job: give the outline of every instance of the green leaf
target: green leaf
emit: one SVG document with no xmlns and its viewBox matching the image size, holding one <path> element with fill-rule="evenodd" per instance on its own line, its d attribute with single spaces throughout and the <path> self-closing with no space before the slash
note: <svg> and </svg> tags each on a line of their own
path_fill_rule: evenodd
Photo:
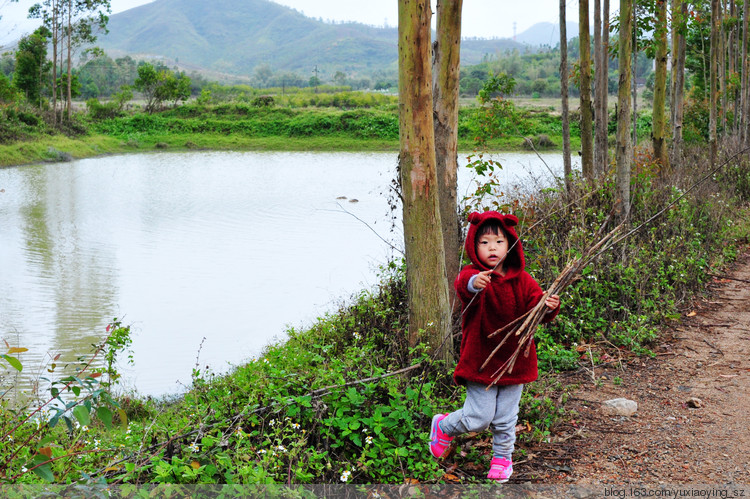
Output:
<svg viewBox="0 0 750 499">
<path fill-rule="evenodd" d="M 73 408 L 73 414 L 74 416 L 82 426 L 86 426 L 90 424 L 90 416 L 89 412 L 86 407 L 80 405 Z"/>
<path fill-rule="evenodd" d="M 41 478 L 49 482 L 54 482 L 54 475 L 51 469 L 51 466 L 49 462 L 49 458 L 45 455 L 41 454 L 38 454 L 34 456 L 31 467 L 35 467 L 32 471 Z"/>
<path fill-rule="evenodd" d="M 54 482 L 54 475 L 51 468 L 50 464 L 46 464 L 41 466 L 33 468 L 33 472 L 38 476 L 44 480 L 48 482 Z"/>
<path fill-rule="evenodd" d="M 98 407 L 96 411 L 98 417 L 104 424 L 107 429 L 111 429 L 112 425 L 112 421 L 113 415 L 111 411 L 106 407 Z"/>
<path fill-rule="evenodd" d="M 10 365 L 20 372 L 22 371 L 23 367 L 20 361 L 16 358 L 6 354 L 2 354 L 0 357 L 4 358 Z"/>
<path fill-rule="evenodd" d="M 78 397 L 79 396 L 81 391 L 80 387 L 76 386 L 72 386 L 71 388 L 76 397 Z"/>
</svg>

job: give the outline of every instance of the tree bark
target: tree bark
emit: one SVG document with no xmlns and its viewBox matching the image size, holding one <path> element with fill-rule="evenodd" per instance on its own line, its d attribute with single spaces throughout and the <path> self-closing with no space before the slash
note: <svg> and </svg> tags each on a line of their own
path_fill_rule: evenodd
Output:
<svg viewBox="0 0 750 499">
<path fill-rule="evenodd" d="M 687 4 L 685 0 L 673 0 L 673 54 L 672 111 L 672 124 L 673 134 L 671 163 L 672 167 L 680 165 L 682 155 L 682 129 L 684 102 L 684 76 L 686 53 L 685 23 L 687 22 Z"/>
<path fill-rule="evenodd" d="M 72 11 L 73 7 L 72 0 L 68 0 L 68 11 L 67 34 L 67 90 L 66 109 L 68 122 L 71 120 L 72 106 L 72 66 L 71 62 L 72 58 Z"/>
<path fill-rule="evenodd" d="M 583 177 L 589 181 L 594 179 L 593 160 L 593 112 L 591 100 L 591 66 L 589 12 L 588 0 L 579 0 L 579 9 L 580 73 L 580 97 L 582 173 Z"/>
<path fill-rule="evenodd" d="M 717 154 L 717 116 L 718 94 L 719 49 L 720 49 L 720 0 L 711 0 L 711 20 L 710 71 L 709 102 L 709 149 L 711 165 L 716 164 Z"/>
<path fill-rule="evenodd" d="M 457 187 L 457 178 L 458 162 L 457 143 L 459 96 L 459 79 L 462 0 L 438 0 L 436 8 L 437 16 L 437 39 L 433 45 L 433 94 L 435 147 L 439 202 L 447 278 L 450 284 L 458 274 L 460 265 L 461 234 L 458 210 Z M 459 310 L 460 306 L 452 286 L 449 286 L 449 295 L 453 310 Z"/>
<path fill-rule="evenodd" d="M 630 178 L 632 155 L 632 147 L 630 139 L 630 104 L 632 71 L 633 9 L 633 0 L 621 0 L 620 8 L 619 50 L 618 55 L 619 65 L 617 124 L 616 159 L 616 187 L 618 202 L 617 214 L 620 221 L 624 221 L 629 213 L 630 205 Z"/>
<path fill-rule="evenodd" d="M 430 36 L 431 8 L 428 0 L 400 0 L 399 5 L 398 37 L 399 69 L 399 131 L 400 140 L 399 171 L 403 210 L 409 318 L 409 338 L 412 346 L 425 339 L 434 350 L 442 349 L 440 357 L 448 361 L 452 360 L 450 313 L 437 185 L 433 115 L 432 82 L 430 60 Z"/>
<path fill-rule="evenodd" d="M 631 27 L 631 40 L 632 79 L 632 127 L 632 141 L 631 146 L 633 154 L 638 141 L 637 111 L 638 109 L 637 98 L 637 69 L 638 43 L 636 30 L 637 28 L 637 12 L 638 0 L 632 0 L 632 20 L 630 25 Z"/>
<path fill-rule="evenodd" d="M 607 67 L 608 59 L 604 42 L 604 34 L 605 24 L 602 20 L 601 4 L 603 0 L 594 0 L 595 4 L 594 13 L 594 28 L 595 92 L 594 104 L 595 110 L 594 167 L 594 175 L 599 178 L 606 172 L 608 164 L 608 150 L 607 137 L 608 115 L 606 106 L 607 94 Z"/>
<path fill-rule="evenodd" d="M 750 79 L 748 76 L 749 63 L 748 65 L 748 29 L 749 25 L 748 18 L 750 11 L 748 7 L 749 2 L 746 0 L 743 4 L 742 43 L 741 64 L 742 69 L 741 88 L 741 111 L 740 134 L 743 146 L 748 143 L 748 126 L 750 119 L 750 93 Z"/>
<path fill-rule="evenodd" d="M 59 35 L 59 31 L 58 14 L 59 16 L 58 4 L 56 0 L 52 0 L 52 27 L 51 25 L 53 54 L 52 61 L 53 61 L 52 68 L 52 82 L 53 116 L 53 124 L 57 125 L 57 55 Z"/>
<path fill-rule="evenodd" d="M 566 0 L 559 0 L 560 34 L 560 52 L 561 56 L 560 71 L 561 78 L 562 128 L 563 152 L 563 161 L 566 190 L 570 195 L 572 186 L 571 187 L 572 174 L 570 138 L 568 88 L 569 75 L 568 62 L 567 34 L 566 17 Z"/>
<path fill-rule="evenodd" d="M 667 5 L 666 0 L 656 0 L 656 26 L 654 37 L 656 46 L 655 59 L 655 82 L 653 102 L 652 141 L 655 160 L 660 164 L 660 170 L 663 179 L 669 171 L 669 161 L 666 140 L 666 95 L 667 73 Z"/>
</svg>

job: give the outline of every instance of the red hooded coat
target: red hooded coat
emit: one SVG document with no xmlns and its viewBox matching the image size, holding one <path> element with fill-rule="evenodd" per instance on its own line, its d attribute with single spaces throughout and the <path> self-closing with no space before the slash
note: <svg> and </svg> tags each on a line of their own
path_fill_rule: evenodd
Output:
<svg viewBox="0 0 750 499">
<path fill-rule="evenodd" d="M 459 362 L 454 373 L 456 383 L 474 382 L 488 385 L 492 383 L 493 375 L 513 353 L 518 345 L 518 337 L 512 335 L 481 373 L 479 369 L 489 355 L 504 337 L 502 333 L 491 338 L 487 336 L 525 313 L 536 305 L 543 296 L 542 288 L 525 270 L 525 261 L 521 243 L 514 228 L 519 220 L 513 215 L 503 215 L 493 210 L 481 213 L 472 213 L 469 217 L 470 223 L 465 248 L 472 264 L 464 267 L 456 278 L 455 287 L 463 305 L 462 338 Z M 473 302 L 467 307 L 475 294 L 467 289 L 470 278 L 482 271 L 492 270 L 480 261 L 477 255 L 475 241 L 479 229 L 483 224 L 492 219 L 499 221 L 507 233 L 510 251 L 503 264 L 506 271 L 504 277 L 495 271 L 488 286 L 477 294 Z M 524 357 L 522 352 L 517 359 L 512 372 L 505 374 L 496 384 L 503 385 L 526 384 L 538 378 L 536 349 L 532 341 L 529 357 Z M 551 320 L 559 313 L 559 308 L 545 317 L 545 323 Z"/>
</svg>

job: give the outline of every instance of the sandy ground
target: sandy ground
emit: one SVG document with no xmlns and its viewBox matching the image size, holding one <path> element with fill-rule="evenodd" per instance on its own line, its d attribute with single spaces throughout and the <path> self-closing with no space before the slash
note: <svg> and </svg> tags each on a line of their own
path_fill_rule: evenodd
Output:
<svg viewBox="0 0 750 499">
<path fill-rule="evenodd" d="M 750 484 L 750 253 L 746 252 L 726 274 L 715 278 L 709 286 L 709 293 L 687 310 L 679 324 L 669 331 L 655 348 L 656 356 L 635 358 L 598 366 L 562 376 L 561 382 L 578 384 L 565 407 L 574 412 L 570 420 L 558 427 L 549 442 L 525 445 L 526 457 L 518 461 L 512 483 L 576 484 Z M 602 410 L 602 401 L 621 397 L 637 401 L 638 411 L 630 417 L 611 415 Z M 750 496 L 750 486 L 743 493 Z"/>
</svg>

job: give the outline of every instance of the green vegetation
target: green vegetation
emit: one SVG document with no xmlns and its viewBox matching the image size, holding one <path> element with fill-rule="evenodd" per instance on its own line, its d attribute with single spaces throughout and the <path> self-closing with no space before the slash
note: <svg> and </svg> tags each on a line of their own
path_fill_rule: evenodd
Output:
<svg viewBox="0 0 750 499">
<path fill-rule="evenodd" d="M 434 412 L 451 410 L 462 403 L 462 389 L 453 385 L 446 366 L 434 361 L 424 345 L 408 348 L 403 269 L 396 261 L 383 270 L 380 285 L 356 295 L 340 311 L 320 318 L 309 330 L 290 330 L 286 342 L 268 346 L 258 357 L 223 377 L 199 368 L 193 371 L 193 388 L 177 400 L 158 401 L 126 395 L 111 399 L 104 381 L 116 384 L 117 374 L 110 360 L 127 351 L 129 329 L 114 321 L 108 339 L 98 348 L 111 354 L 99 370 L 78 369 L 76 377 L 40 384 L 39 401 L 44 393 L 70 411 L 12 411 L 5 401 L 0 412 L 0 439 L 10 443 L 0 449 L 0 479 L 17 483 L 54 482 L 117 483 L 328 483 L 483 482 L 490 451 L 489 434 L 458 437 L 461 450 L 449 458 L 464 472 L 461 478 L 446 472 L 426 451 L 428 424 Z M 519 421 L 528 429 L 519 433 L 519 451 L 552 437 L 565 415 L 566 387 L 557 383 L 554 372 L 579 367 L 582 345 L 586 363 L 625 362 L 635 354 L 651 354 L 662 326 L 676 319 L 689 299 L 703 288 L 710 275 L 735 257 L 738 240 L 748 235 L 747 212 L 750 197 L 750 161 L 734 161 L 678 200 L 709 169 L 696 150 L 691 169 L 661 183 L 651 163 L 641 158 L 633 182 L 635 227 L 643 226 L 612 251 L 604 253 L 564 295 L 561 316 L 536 334 L 542 378 L 528 387 L 523 399 Z M 514 199 L 499 195 L 490 184 L 464 203 L 513 212 L 521 217 L 519 228 L 531 274 L 545 286 L 592 238 L 611 210 L 612 179 L 593 189 L 581 180 L 569 196 L 557 188 Z M 20 369 L 22 345 L 10 347 L 0 362 L 9 371 Z M 666 206 L 666 212 L 654 221 L 646 222 Z M 56 369 L 51 358 L 43 368 Z"/>
</svg>

